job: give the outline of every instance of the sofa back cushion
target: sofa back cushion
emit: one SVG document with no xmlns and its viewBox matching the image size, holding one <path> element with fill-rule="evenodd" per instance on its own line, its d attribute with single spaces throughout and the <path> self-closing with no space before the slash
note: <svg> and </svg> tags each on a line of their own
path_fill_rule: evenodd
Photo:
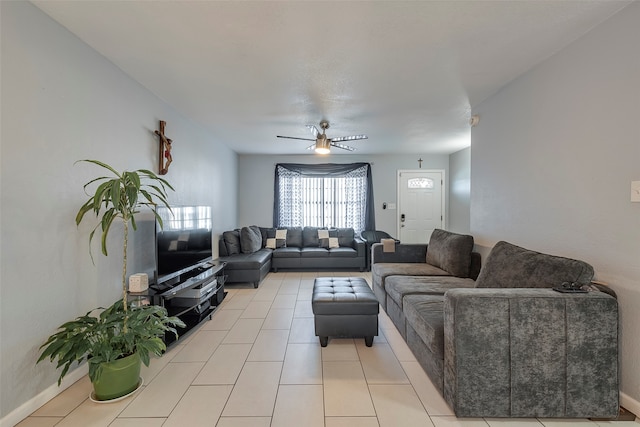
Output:
<svg viewBox="0 0 640 427">
<path fill-rule="evenodd" d="M 250 226 L 248 227 L 243 227 L 240 232 L 240 244 L 242 253 L 249 254 L 253 253 L 261 249 L 262 245 L 262 235 L 258 226 Z"/>
<path fill-rule="evenodd" d="M 317 227 L 305 226 L 302 231 L 302 247 L 319 247 L 319 241 L 318 230 L 321 228 Z"/>
<path fill-rule="evenodd" d="M 353 242 L 355 237 L 355 233 L 353 228 L 337 228 L 337 233 L 338 243 L 340 247 L 353 247 Z"/>
<path fill-rule="evenodd" d="M 302 247 L 303 245 L 302 231 L 302 227 L 287 227 L 286 243 L 286 247 Z"/>
<path fill-rule="evenodd" d="M 455 277 L 468 278 L 470 273 L 471 259 L 471 254 L 474 244 L 473 236 L 454 233 L 436 228 L 432 233 L 427 247 L 426 258 L 427 263 L 446 271 Z"/>
<path fill-rule="evenodd" d="M 482 267 L 475 286 L 481 288 L 547 288 L 561 286 L 563 282 L 578 283 L 582 285 L 591 283 L 594 273 L 593 267 L 583 261 L 546 254 L 530 250 L 502 241 L 497 243 L 491 251 L 486 262 Z"/>
</svg>

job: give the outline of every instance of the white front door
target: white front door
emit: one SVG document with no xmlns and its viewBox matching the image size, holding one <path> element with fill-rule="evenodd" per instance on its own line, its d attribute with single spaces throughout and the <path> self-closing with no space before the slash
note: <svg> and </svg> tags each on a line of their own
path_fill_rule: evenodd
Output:
<svg viewBox="0 0 640 427">
<path fill-rule="evenodd" d="M 437 228 L 444 228 L 444 171 L 440 170 L 410 171 L 401 169 L 398 173 L 398 235 L 401 243 L 427 243 L 433 230 Z"/>
</svg>

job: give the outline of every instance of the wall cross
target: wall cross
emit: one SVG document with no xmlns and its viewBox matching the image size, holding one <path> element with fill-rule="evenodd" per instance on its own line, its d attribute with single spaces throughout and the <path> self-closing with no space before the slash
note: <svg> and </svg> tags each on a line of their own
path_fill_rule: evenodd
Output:
<svg viewBox="0 0 640 427">
<path fill-rule="evenodd" d="M 169 166 L 172 161 L 171 148 L 172 150 L 172 140 L 166 137 L 164 133 L 165 129 L 166 121 L 160 121 L 159 123 L 160 131 L 156 130 L 155 134 L 159 136 L 159 174 L 163 175 L 167 174 Z"/>
</svg>

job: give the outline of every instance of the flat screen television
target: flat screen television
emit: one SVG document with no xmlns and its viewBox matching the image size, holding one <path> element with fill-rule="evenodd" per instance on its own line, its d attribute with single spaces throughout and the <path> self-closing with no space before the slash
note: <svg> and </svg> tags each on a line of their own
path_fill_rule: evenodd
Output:
<svg viewBox="0 0 640 427">
<path fill-rule="evenodd" d="M 211 206 L 172 206 L 170 211 L 167 207 L 157 206 L 158 216 L 162 219 L 163 227 L 156 220 L 156 261 L 157 283 L 160 283 L 211 260 L 212 256 L 212 221 Z"/>
</svg>

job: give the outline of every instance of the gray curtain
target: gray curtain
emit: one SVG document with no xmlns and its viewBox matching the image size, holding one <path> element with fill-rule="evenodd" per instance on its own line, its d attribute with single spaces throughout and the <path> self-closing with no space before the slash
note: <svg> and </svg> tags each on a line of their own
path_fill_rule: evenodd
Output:
<svg viewBox="0 0 640 427">
<path fill-rule="evenodd" d="M 351 227 L 357 232 L 375 229 L 375 217 L 371 167 L 369 163 L 335 164 L 303 164 L 281 163 L 275 166 L 273 227 L 310 226 Z M 308 200 L 322 201 L 308 204 Z M 337 178 L 326 182 L 324 178 Z"/>
</svg>

